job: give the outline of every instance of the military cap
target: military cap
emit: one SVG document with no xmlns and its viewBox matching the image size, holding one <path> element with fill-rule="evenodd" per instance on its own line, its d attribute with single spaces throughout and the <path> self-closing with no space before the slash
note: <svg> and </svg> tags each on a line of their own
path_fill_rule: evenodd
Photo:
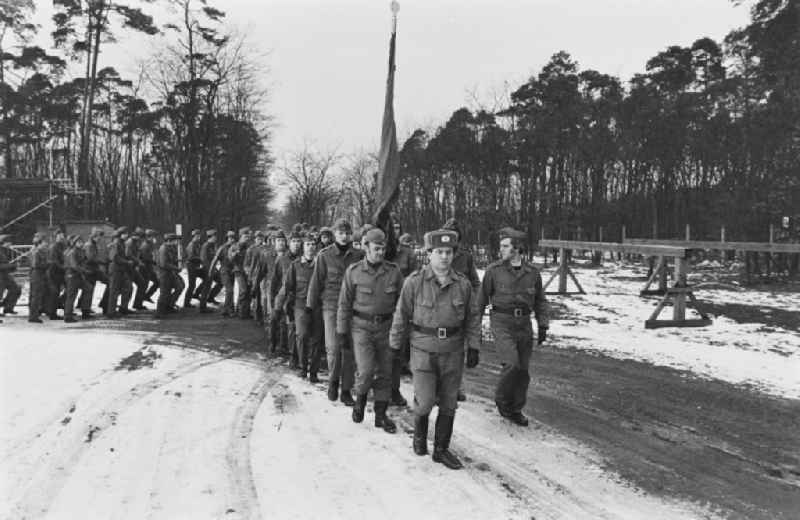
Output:
<svg viewBox="0 0 800 520">
<path fill-rule="evenodd" d="M 458 223 L 455 218 L 449 218 L 442 227 L 442 229 L 447 230 L 455 231 L 458 236 L 458 240 L 460 240 L 462 233 Z"/>
<path fill-rule="evenodd" d="M 249 226 L 245 226 L 245 227 L 240 228 L 239 233 L 241 235 L 251 233 L 251 229 Z"/>
<path fill-rule="evenodd" d="M 373 227 L 366 232 L 363 236 L 363 242 L 384 245 L 386 244 L 386 236 L 384 232 L 379 228 Z"/>
<path fill-rule="evenodd" d="M 128 231 L 127 227 L 122 226 L 115 229 L 112 235 L 112 237 L 119 237 L 123 234 L 127 234 L 129 232 Z"/>
<path fill-rule="evenodd" d="M 263 238 L 265 237 L 265 233 L 261 230 L 256 230 L 254 236 L 258 238 L 258 237 Z"/>
<path fill-rule="evenodd" d="M 71 235 L 68 240 L 69 244 L 74 246 L 78 241 L 83 240 L 82 236 L 78 234 L 74 234 L 76 235 Z"/>
<path fill-rule="evenodd" d="M 180 238 L 180 236 L 174 233 L 168 233 L 164 235 L 165 240 L 176 240 Z"/>
<path fill-rule="evenodd" d="M 145 230 L 145 235 L 149 237 L 157 236 L 157 234 L 158 234 L 156 230 L 149 228 Z"/>
<path fill-rule="evenodd" d="M 236 233 L 232 230 L 230 230 L 226 232 L 226 237 L 230 238 L 234 238 L 236 237 Z"/>
<path fill-rule="evenodd" d="M 289 239 L 302 239 L 303 237 L 303 229 L 301 225 L 299 224 L 295 224 L 292 229 L 289 235 Z"/>
<path fill-rule="evenodd" d="M 332 230 L 339 231 L 352 232 L 352 227 L 349 221 L 343 218 L 341 218 L 336 221 L 332 227 Z"/>
<path fill-rule="evenodd" d="M 286 236 L 282 229 L 278 229 L 272 233 L 272 238 L 275 239 L 286 239 Z"/>
<path fill-rule="evenodd" d="M 4 243 L 10 240 L 11 235 L 8 234 L 0 234 L 0 243 Z"/>
<path fill-rule="evenodd" d="M 498 232 L 499 239 L 502 240 L 506 238 L 510 238 L 513 240 L 525 240 L 527 235 L 523 232 L 514 229 L 510 227 L 503 227 Z"/>
<path fill-rule="evenodd" d="M 319 231 L 318 227 L 314 225 L 309 228 L 308 231 L 312 233 L 318 233 Z"/>
<path fill-rule="evenodd" d="M 317 234 L 313 232 L 308 232 L 302 235 L 303 242 L 315 242 L 319 239 L 318 238 Z"/>
<path fill-rule="evenodd" d="M 209 229 L 207 230 L 206 231 L 206 236 L 210 238 L 216 236 L 217 233 L 215 229 Z"/>
<path fill-rule="evenodd" d="M 455 249 L 458 243 L 458 237 L 455 231 L 443 229 L 431 231 L 424 235 L 424 243 L 425 249 L 430 250 L 437 248 L 448 247 Z"/>
<path fill-rule="evenodd" d="M 103 229 L 98 227 L 92 227 L 91 231 L 91 235 L 103 235 L 105 234 Z"/>
<path fill-rule="evenodd" d="M 143 236 L 145 233 L 144 229 L 138 226 L 134 229 L 133 234 L 139 236 Z"/>
<path fill-rule="evenodd" d="M 194 229 L 190 232 L 193 237 L 202 235 L 202 231 L 199 229 Z"/>
<path fill-rule="evenodd" d="M 370 230 L 375 228 L 377 226 L 373 226 L 375 225 L 369 223 L 365 223 L 360 227 L 359 231 L 360 231 L 362 235 L 366 233 Z"/>
<path fill-rule="evenodd" d="M 412 237 L 409 233 L 405 233 L 399 237 L 399 243 L 403 245 L 409 246 L 412 242 Z"/>
<path fill-rule="evenodd" d="M 320 236 L 324 234 L 332 235 L 332 231 L 330 227 L 326 226 L 324 226 L 320 228 L 319 232 Z"/>
</svg>

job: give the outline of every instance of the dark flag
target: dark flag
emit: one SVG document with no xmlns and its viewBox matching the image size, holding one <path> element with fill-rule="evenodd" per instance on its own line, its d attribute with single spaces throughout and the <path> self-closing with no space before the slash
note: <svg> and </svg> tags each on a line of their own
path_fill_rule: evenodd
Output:
<svg viewBox="0 0 800 520">
<path fill-rule="evenodd" d="M 392 2 L 393 20 L 392 32 L 390 40 L 388 74 L 387 80 L 379 157 L 379 168 L 376 181 L 375 196 L 376 205 L 372 219 L 374 224 L 385 232 L 387 236 L 387 259 L 393 260 L 396 250 L 396 240 L 391 219 L 391 207 L 398 197 L 400 177 L 399 156 L 393 106 L 393 98 L 395 63 L 396 29 L 396 14 L 399 7 L 396 2 Z"/>
</svg>

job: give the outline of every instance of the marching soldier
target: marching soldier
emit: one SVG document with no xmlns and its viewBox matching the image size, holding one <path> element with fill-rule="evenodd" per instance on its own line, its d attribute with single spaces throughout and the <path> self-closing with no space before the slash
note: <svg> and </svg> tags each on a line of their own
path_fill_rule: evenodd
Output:
<svg viewBox="0 0 800 520">
<path fill-rule="evenodd" d="M 250 240 L 250 227 L 245 227 L 240 229 L 239 234 L 239 241 L 232 245 L 227 251 L 227 255 L 231 265 L 237 288 L 237 312 L 240 319 L 251 319 L 250 306 L 250 290 L 244 266 L 244 259 Z"/>
<path fill-rule="evenodd" d="M 347 338 L 337 337 L 336 328 L 339 293 L 346 268 L 361 259 L 363 254 L 353 248 L 352 237 L 352 226 L 344 219 L 339 219 L 335 224 L 333 230 L 335 242 L 320 252 L 317 257 L 308 292 L 306 306 L 314 310 L 321 306 L 324 324 L 325 343 L 329 373 L 328 398 L 333 401 L 337 399 L 341 385 L 341 402 L 349 406 L 355 405 L 351 392 L 354 382 L 354 359 L 351 345 Z"/>
<path fill-rule="evenodd" d="M 407 343 L 400 351 L 396 351 L 392 359 L 391 384 L 391 404 L 395 406 L 406 406 L 407 402 L 400 390 L 401 376 L 404 369 L 408 373 L 408 363 L 410 354 L 409 350 L 410 346 Z M 402 226 L 398 223 L 394 223 L 395 234 L 399 237 L 394 262 L 399 268 L 404 278 L 408 276 L 417 269 L 417 260 L 414 252 L 407 244 L 403 242 L 403 237 L 411 238 L 409 234 L 402 235 Z"/>
<path fill-rule="evenodd" d="M 333 243 L 333 232 L 331 228 L 327 226 L 323 226 L 319 232 L 319 243 L 320 241 L 319 249 L 320 251 Z"/>
<path fill-rule="evenodd" d="M 194 292 L 198 289 L 197 280 L 200 279 L 200 283 L 199 287 L 201 289 L 206 278 L 206 274 L 203 269 L 201 255 L 202 242 L 201 241 L 202 231 L 199 229 L 195 229 L 191 232 L 192 238 L 185 248 L 186 258 L 186 263 L 188 282 L 188 287 L 185 293 L 183 307 L 186 308 L 192 308 L 191 300 L 194 298 L 200 299 L 200 295 Z"/>
<path fill-rule="evenodd" d="M 272 337 L 271 326 L 271 318 L 273 311 L 274 302 L 270 295 L 270 288 L 271 278 L 277 256 L 274 246 L 273 231 L 269 229 L 264 246 L 260 249 L 257 264 L 256 282 L 259 288 L 260 306 L 262 310 L 266 332 L 267 350 L 271 348 Z"/>
<path fill-rule="evenodd" d="M 527 426 L 530 421 L 522 414 L 530 381 L 529 366 L 534 340 L 530 316 L 534 312 L 538 327 L 538 343 L 545 342 L 548 325 L 547 305 L 539 271 L 534 266 L 523 260 L 520 249 L 525 239 L 525 233 L 509 228 L 504 228 L 499 231 L 501 260 L 492 264 L 487 268 L 479 294 L 478 309 L 481 316 L 485 307 L 491 304 L 490 320 L 496 348 L 503 361 L 503 366 L 495 394 L 495 400 L 499 413 L 504 417 L 521 426 Z"/>
<path fill-rule="evenodd" d="M 47 287 L 46 275 L 48 259 L 48 249 L 47 242 L 43 234 L 38 232 L 34 234 L 32 243 L 34 247 L 30 255 L 29 306 L 29 316 L 28 321 L 34 323 L 43 323 L 39 316 L 43 312 L 44 298 Z"/>
<path fill-rule="evenodd" d="M 66 236 L 64 230 L 60 229 L 56 231 L 54 241 L 50 246 L 48 253 L 47 282 L 46 311 L 50 320 L 58 320 L 57 311 L 62 290 L 65 288 L 64 254 L 66 247 Z"/>
<path fill-rule="evenodd" d="M 317 376 L 320 363 L 322 340 L 323 322 L 321 308 L 311 309 L 306 307 L 306 303 L 309 284 L 314 270 L 314 262 L 317 248 L 316 237 L 309 233 L 303 239 L 302 256 L 291 263 L 285 275 L 283 288 L 279 293 L 276 304 L 282 306 L 287 315 L 293 315 L 294 319 L 292 324 L 296 331 L 296 347 L 299 364 L 300 375 L 303 379 L 308 376 L 310 382 L 315 383 L 319 381 Z"/>
<path fill-rule="evenodd" d="M 254 243 L 247 249 L 244 259 L 244 267 L 250 291 L 251 306 L 253 306 L 256 323 L 263 324 L 263 309 L 261 303 L 261 292 L 259 282 L 259 273 L 261 269 L 260 261 L 262 257 L 262 251 L 265 246 L 265 235 L 263 231 L 257 230 L 254 234 Z"/>
<path fill-rule="evenodd" d="M 125 255 L 131 262 L 128 274 L 132 284 L 132 292 L 134 300 L 133 310 L 144 310 L 143 301 L 148 282 L 141 274 L 143 263 L 140 256 L 140 252 L 141 244 L 145 237 L 145 231 L 140 227 L 136 227 L 125 243 Z M 134 294 L 133 290 L 133 285 L 137 286 Z"/>
<path fill-rule="evenodd" d="M 95 286 L 97 282 L 104 283 L 104 295 L 107 301 L 108 286 L 109 282 L 104 261 L 101 257 L 101 250 L 102 244 L 99 242 L 104 235 L 102 228 L 93 227 L 88 240 L 84 243 L 84 253 L 87 271 L 85 290 L 81 297 L 81 307 L 84 317 L 87 318 L 92 315 L 91 309 Z"/>
<path fill-rule="evenodd" d="M 302 246 L 302 240 L 299 230 L 294 229 L 290 236 L 289 247 L 287 251 L 286 237 L 282 231 L 278 231 L 275 235 L 275 245 L 276 257 L 270 277 L 269 292 L 273 303 L 283 285 L 284 276 L 289 266 L 297 257 Z M 292 355 L 291 368 L 297 368 L 298 362 L 294 357 L 295 347 L 294 343 L 295 339 L 294 326 L 289 333 L 288 317 L 280 305 L 273 305 L 270 320 L 270 329 L 272 336 L 272 352 L 278 351 Z M 292 322 L 295 316 L 291 316 Z"/>
<path fill-rule="evenodd" d="M 158 249 L 156 265 L 156 270 L 159 280 L 159 294 L 157 302 L 156 310 L 154 314 L 155 318 L 163 318 L 169 312 L 175 312 L 175 304 L 183 288 L 183 282 L 179 275 L 180 267 L 177 251 L 179 238 L 177 234 L 169 233 L 164 236 L 164 241 Z"/>
<path fill-rule="evenodd" d="M 139 247 L 139 258 L 141 262 L 140 269 L 140 275 L 144 281 L 146 289 L 141 295 L 137 290 L 134 308 L 138 309 L 143 308 L 143 302 L 153 303 L 152 298 L 159 286 L 158 278 L 156 274 L 156 264 L 155 260 L 157 232 L 153 229 L 146 229 L 144 237 Z"/>
<path fill-rule="evenodd" d="M 229 250 L 236 242 L 236 233 L 230 229 L 226 234 L 227 241 L 218 248 L 211 264 L 213 268 L 219 261 L 219 266 L 220 276 L 225 292 L 221 315 L 224 317 L 231 317 L 234 313 L 233 299 L 234 283 L 233 265 L 228 256 Z"/>
<path fill-rule="evenodd" d="M 89 273 L 84 250 L 84 240 L 78 235 L 72 235 L 68 242 L 70 247 L 66 250 L 65 257 L 66 285 L 66 294 L 64 308 L 64 321 L 67 323 L 73 323 L 77 321 L 74 316 L 74 306 L 79 291 L 83 294 L 87 292 L 88 288 L 86 277 Z M 85 297 L 82 297 L 80 301 L 85 302 Z M 83 314 L 84 319 L 89 317 Z M 81 310 L 86 310 L 83 306 Z"/>
<path fill-rule="evenodd" d="M 14 279 L 12 273 L 16 270 L 16 266 L 12 261 L 10 234 L 0 234 L 0 307 L 2 307 L 3 314 L 16 314 L 14 308 L 21 294 L 21 289 Z"/>
<path fill-rule="evenodd" d="M 428 417 L 436 402 L 439 408 L 435 429 L 433 460 L 451 469 L 460 469 L 463 465 L 449 449 L 457 403 L 457 395 L 463 372 L 465 347 L 467 347 L 467 368 L 477 365 L 481 328 L 481 317 L 473 300 L 476 296 L 471 285 L 465 276 L 452 269 L 453 253 L 458 240 L 456 233 L 450 230 L 436 230 L 426 234 L 424 238 L 425 247 L 428 252 L 429 264 L 405 279 L 393 320 L 390 336 L 390 347 L 399 351 L 409 338 L 411 347 L 411 364 L 414 392 L 414 426 L 413 449 L 418 456 L 427 454 Z"/>
<path fill-rule="evenodd" d="M 132 285 L 128 273 L 133 264 L 133 260 L 129 259 L 125 254 L 125 243 L 128 237 L 128 232 L 126 227 L 121 227 L 116 229 L 112 237 L 112 242 L 108 245 L 109 259 L 109 291 L 107 305 L 106 316 L 110 318 L 117 318 L 117 308 L 121 314 L 129 314 L 130 312 L 127 307 L 131 297 Z M 119 306 L 117 305 L 118 297 L 121 297 L 121 302 Z"/>
<path fill-rule="evenodd" d="M 375 426 L 382 428 L 389 433 L 395 433 L 397 429 L 395 423 L 386 414 L 391 391 L 392 352 L 389 346 L 389 333 L 392 317 L 403 281 L 402 275 L 396 264 L 384 260 L 386 237 L 383 231 L 375 227 L 364 234 L 365 258 L 347 268 L 340 291 L 337 320 L 337 336 L 351 336 L 356 365 L 356 400 L 352 413 L 352 420 L 357 423 L 363 422 L 368 393 L 371 387 L 374 393 Z"/>
<path fill-rule="evenodd" d="M 208 302 L 217 303 L 215 299 L 218 294 L 222 289 L 222 285 L 219 270 L 215 267 L 216 244 L 217 240 L 216 235 L 216 230 L 210 229 L 206 231 L 207 239 L 201 247 L 200 256 L 202 267 L 206 275 L 201 286 L 202 288 L 200 302 L 200 312 L 211 312 L 207 307 Z"/>
</svg>

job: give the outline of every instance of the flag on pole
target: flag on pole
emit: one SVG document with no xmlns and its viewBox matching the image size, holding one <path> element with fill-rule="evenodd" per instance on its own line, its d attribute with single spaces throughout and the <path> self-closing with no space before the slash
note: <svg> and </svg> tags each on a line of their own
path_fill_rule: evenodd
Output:
<svg viewBox="0 0 800 520">
<path fill-rule="evenodd" d="M 391 221 L 391 207 L 399 193 L 400 172 L 399 156 L 393 106 L 393 99 L 395 64 L 396 34 L 396 18 L 399 4 L 394 0 L 392 4 L 393 20 L 389 51 L 388 75 L 387 79 L 379 156 L 379 168 L 376 181 L 375 192 L 375 210 L 373 214 L 373 223 L 387 234 L 387 258 L 391 260 L 394 256 L 396 239 Z"/>
</svg>

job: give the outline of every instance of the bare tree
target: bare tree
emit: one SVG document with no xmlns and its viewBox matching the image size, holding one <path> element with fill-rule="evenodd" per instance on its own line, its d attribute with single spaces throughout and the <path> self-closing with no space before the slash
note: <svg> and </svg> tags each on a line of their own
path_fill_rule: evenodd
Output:
<svg viewBox="0 0 800 520">
<path fill-rule="evenodd" d="M 322 151 L 314 149 L 312 144 L 307 142 L 301 150 L 290 153 L 279 170 L 283 176 L 282 184 L 289 189 L 290 194 L 285 211 L 287 221 L 294 222 L 324 223 L 331 219 L 332 214 L 331 210 L 334 206 L 340 191 L 336 186 L 335 168 L 339 166 L 341 157 L 337 150 Z"/>
</svg>

